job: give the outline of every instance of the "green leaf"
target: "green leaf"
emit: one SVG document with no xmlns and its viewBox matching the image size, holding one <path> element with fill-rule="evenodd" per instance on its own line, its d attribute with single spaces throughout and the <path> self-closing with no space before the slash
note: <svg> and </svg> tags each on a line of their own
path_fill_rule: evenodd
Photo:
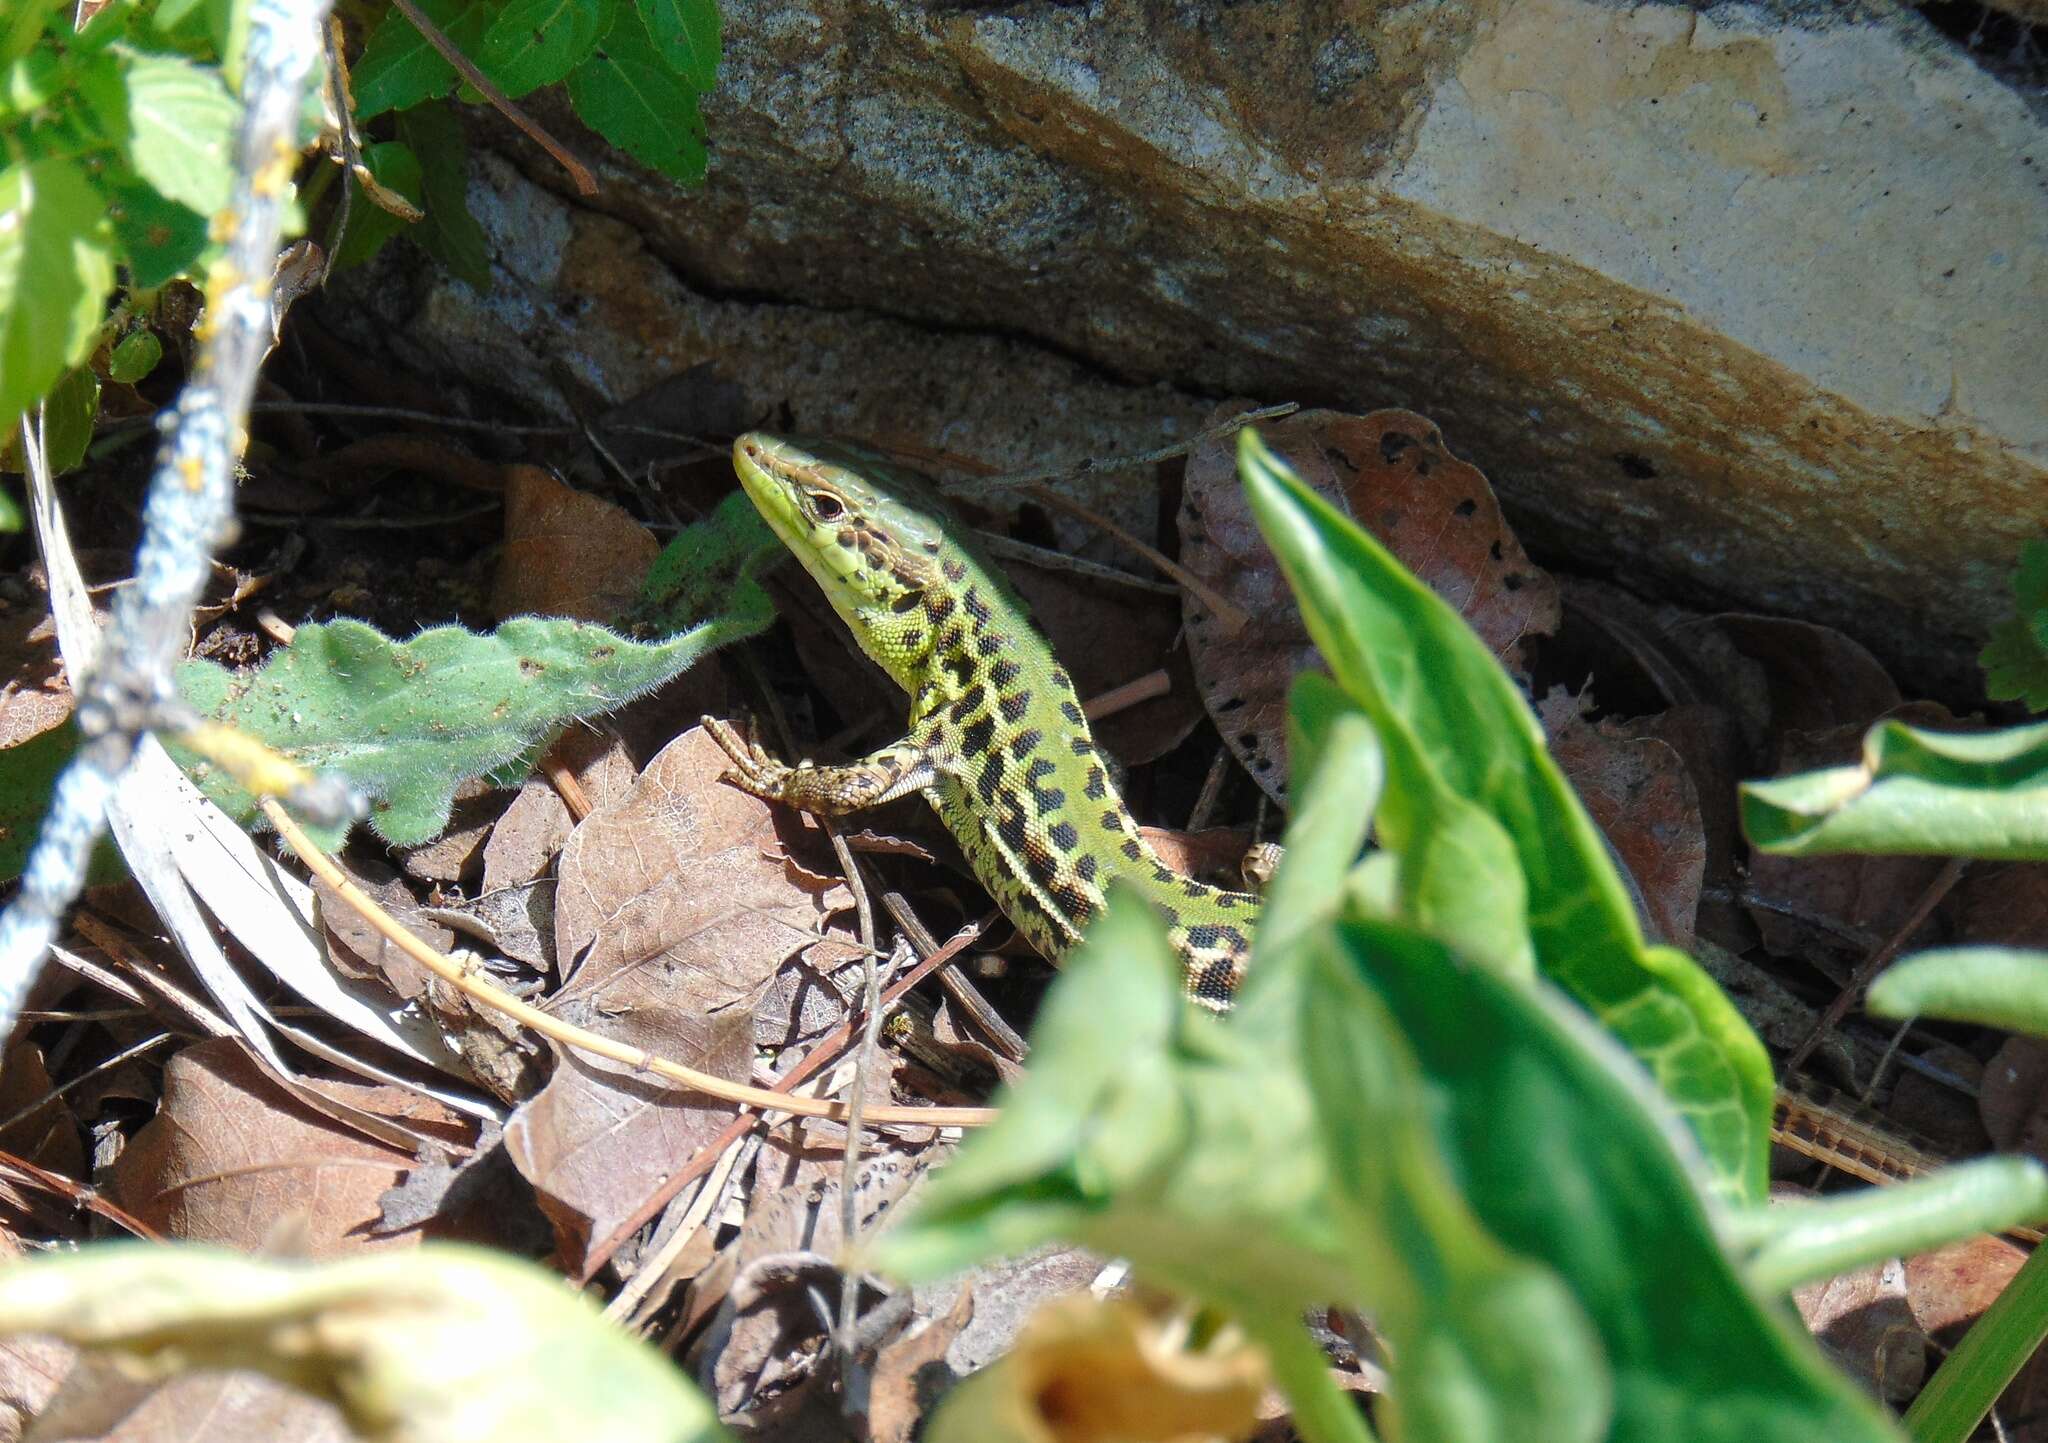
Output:
<svg viewBox="0 0 2048 1443">
<path fill-rule="evenodd" d="M 43 159 L 0 170 L 0 417 L 10 418 L 31 406 L 66 369 L 85 360 L 95 340 L 114 278 L 112 257 L 101 233 L 102 202 L 78 167 L 66 159 Z"/>
<path fill-rule="evenodd" d="M 240 109 L 215 70 L 172 56 L 124 49 L 118 52 L 123 62 L 128 100 L 128 154 L 135 171 L 167 199 L 209 216 L 226 206 L 233 178 L 231 147 Z"/>
<path fill-rule="evenodd" d="M 669 679 L 716 647 L 761 631 L 773 620 L 772 605 L 751 575 L 755 557 L 702 544 L 708 533 L 690 529 L 674 545 L 693 544 L 695 567 L 717 600 L 658 643 L 641 643 L 595 624 L 529 617 L 509 619 L 488 635 L 443 625 L 397 643 L 362 622 L 344 620 L 300 628 L 293 641 L 245 679 L 209 662 L 188 662 L 177 674 L 184 697 L 201 713 L 231 724 L 307 767 L 333 770 L 376 801 L 370 821 L 380 837 L 402 846 L 429 840 L 445 826 L 455 787 L 519 759 L 558 728 L 576 719 L 608 712 Z M 255 803 L 232 779 L 174 746 L 173 751 L 213 799 L 238 818 L 252 815 Z"/>
<path fill-rule="evenodd" d="M 543 1269 L 478 1248 L 430 1244 L 402 1255 L 380 1254 L 324 1263 L 258 1259 L 206 1247 L 107 1243 L 0 1269 L 0 1331 L 55 1334 L 125 1366 L 162 1378 L 182 1370 L 238 1368 L 260 1371 L 337 1407 L 348 1435 L 402 1440 L 488 1438 L 497 1443 L 553 1443 L 570 1438 L 663 1440 L 667 1443 L 719 1443 L 727 1438 L 711 1406 L 661 1353 L 609 1323 L 592 1304 Z"/>
<path fill-rule="evenodd" d="M 161 361 L 163 349 L 160 341 L 153 331 L 145 326 L 134 331 L 120 341 L 110 352 L 108 366 L 108 379 L 119 384 L 134 384 L 148 377 Z"/>
<path fill-rule="evenodd" d="M 716 0 L 636 0 L 636 7 L 655 48 L 667 67 L 700 93 L 715 89 L 717 69 L 721 58 L 721 26 Z"/>
<path fill-rule="evenodd" d="M 25 518 L 19 504 L 8 489 L 0 486 L 0 534 L 19 532 L 25 523 Z"/>
<path fill-rule="evenodd" d="M 107 212 L 135 289 L 152 290 L 179 276 L 196 275 L 211 244 L 207 216 L 163 197 L 145 182 L 116 177 L 103 182 L 110 202 Z"/>
<path fill-rule="evenodd" d="M 394 235 L 407 232 L 411 223 L 381 207 L 359 190 L 352 200 L 348 227 L 336 249 L 332 270 L 339 272 L 368 261 Z M 377 183 L 419 206 L 423 193 L 420 162 L 408 146 L 399 142 L 385 142 L 367 146 L 362 152 L 362 161 Z"/>
<path fill-rule="evenodd" d="M 2020 700 L 2031 712 L 2048 712 L 2048 540 L 2029 542 L 2022 549 L 2014 584 L 2017 606 L 2016 615 L 1995 627 L 1979 659 L 1986 674 L 1986 693 L 1993 700 Z"/>
<path fill-rule="evenodd" d="M 490 255 L 484 232 L 467 207 L 466 145 L 461 123 L 451 106 L 437 104 L 418 106 L 399 115 L 397 136 L 418 157 L 424 220 L 410 230 L 409 236 L 452 273 L 480 293 L 490 290 Z"/>
<path fill-rule="evenodd" d="M 99 379 L 90 366 L 79 366 L 65 375 L 44 400 L 44 439 L 50 472 L 54 477 L 72 469 L 82 461 L 90 444 L 98 412 L 101 387 Z"/>
<path fill-rule="evenodd" d="M 560 81 L 589 57 L 602 37 L 611 29 L 619 7 L 618 0 L 508 0 L 484 36 L 480 60 L 483 70 L 511 99 L 520 97 L 541 86 Z"/>
<path fill-rule="evenodd" d="M 1869 854 L 1947 854 L 2006 860 L 2048 860 L 2048 723 L 1984 733 L 1934 733 L 1887 721 L 1865 733 L 1862 765 L 1829 769 L 1741 786 L 1743 828 L 1757 847 L 1782 855 Z"/>
<path fill-rule="evenodd" d="M 0 14 L 0 63 L 10 64 L 28 54 L 42 38 L 53 15 L 60 10 L 61 0 L 14 0 Z"/>
<path fill-rule="evenodd" d="M 1647 944 L 1600 834 L 1547 752 L 1539 726 L 1515 686 L 1454 611 L 1403 568 L 1371 536 L 1300 483 L 1247 428 L 1240 438 L 1239 463 L 1255 513 L 1301 604 L 1306 623 L 1337 679 L 1370 717 L 1387 761 L 1387 787 L 1374 822 L 1383 848 L 1394 860 L 1401 915 L 1506 975 L 1516 974 L 1521 950 L 1532 951 L 1538 968 L 1592 1011 L 1651 1071 L 1699 1136 L 1721 1188 L 1754 1201 L 1763 1195 L 1773 1088 L 1767 1055 L 1751 1030 L 1712 981 L 1684 953 Z"/>
<path fill-rule="evenodd" d="M 389 9 L 366 43 L 362 57 L 351 70 L 351 83 L 360 123 L 391 110 L 404 110 L 429 99 L 444 97 L 454 88 L 458 73 L 401 11 Z M 475 60 L 484 35 L 496 10 L 491 0 L 419 0 L 418 9 L 459 51 Z"/>
<path fill-rule="evenodd" d="M 597 53 L 567 76 L 570 98 L 580 118 L 603 137 L 641 163 L 688 185 L 702 181 L 708 160 L 695 92 L 675 75 L 653 45 L 636 9 L 622 4 Z"/>
<path fill-rule="evenodd" d="M 1864 1007 L 1873 1014 L 1901 1019 L 1922 1016 L 1946 1020 L 1976 1022 L 2014 1032 L 2048 1037 L 2048 952 L 1983 946 L 1938 949 L 1916 954 L 1893 965 L 1870 987 Z"/>
<path fill-rule="evenodd" d="M 1697 1178 L 1690 1174 L 1661 1099 L 1631 1061 L 1544 984 L 1518 983 L 1463 963 L 1441 945 L 1397 924 L 1354 920 L 1336 929 L 1342 963 L 1386 1010 L 1425 1081 L 1415 1113 L 1431 1128 L 1479 1223 L 1511 1253 L 1560 1277 L 1592 1323 L 1614 1383 L 1610 1439 L 1742 1443 L 1897 1439 L 1880 1410 L 1825 1362 L 1812 1340 L 1751 1290 L 1723 1250 Z M 1338 997 L 1310 998 L 1303 1021 L 1311 1065 L 1327 1068 L 1314 1090 L 1320 1110 L 1337 1114 L 1354 1107 L 1313 1031 L 1348 1009 Z M 1384 1146 L 1367 1115 L 1329 1140 L 1338 1173 L 1377 1165 L 1359 1159 Z"/>
<path fill-rule="evenodd" d="M 1911 1405 L 1903 1419 L 1915 1443 L 1960 1443 L 1974 1435 L 1980 1422 L 2048 1335 L 2048 1248 L 2036 1247 L 2017 1273 L 1973 1325 Z"/>
</svg>

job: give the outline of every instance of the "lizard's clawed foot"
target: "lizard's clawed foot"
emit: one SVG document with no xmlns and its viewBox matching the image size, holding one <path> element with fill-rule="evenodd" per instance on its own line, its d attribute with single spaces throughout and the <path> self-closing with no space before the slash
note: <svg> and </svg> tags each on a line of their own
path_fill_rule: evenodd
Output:
<svg viewBox="0 0 2048 1443">
<path fill-rule="evenodd" d="M 761 745 L 753 722 L 749 720 L 744 734 L 726 721 L 704 715 L 701 725 L 733 763 L 718 779 L 768 801 L 784 801 L 788 781 L 795 769 L 775 757 Z"/>
</svg>

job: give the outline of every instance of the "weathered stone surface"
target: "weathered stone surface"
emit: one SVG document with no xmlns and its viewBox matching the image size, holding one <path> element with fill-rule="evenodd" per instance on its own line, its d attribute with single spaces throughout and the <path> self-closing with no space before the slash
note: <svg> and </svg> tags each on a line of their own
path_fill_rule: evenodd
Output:
<svg viewBox="0 0 2048 1443">
<path fill-rule="evenodd" d="M 890 0 L 725 0 L 727 69 L 708 113 L 714 160 L 706 189 L 682 196 L 612 160 L 597 203 L 645 241 L 564 211 L 528 225 L 524 276 L 605 300 L 576 314 L 553 361 L 618 400 L 640 380 L 713 359 L 800 426 L 839 426 L 1007 464 L 1145 443 L 1188 426 L 1202 393 L 1423 411 L 1491 476 L 1529 538 L 1635 582 L 1840 624 L 1920 681 L 1968 688 L 1982 632 L 2010 603 L 2004 580 L 2021 541 L 2048 527 L 2048 141 L 2042 113 L 1907 11 L 1825 5 L 1620 6 L 1587 0 L 1485 0 L 1424 6 L 1376 0 L 1180 0 L 987 8 Z M 499 137 L 535 181 L 561 183 L 538 153 Z M 619 268 L 647 271 L 660 298 L 635 303 Z"/>
</svg>

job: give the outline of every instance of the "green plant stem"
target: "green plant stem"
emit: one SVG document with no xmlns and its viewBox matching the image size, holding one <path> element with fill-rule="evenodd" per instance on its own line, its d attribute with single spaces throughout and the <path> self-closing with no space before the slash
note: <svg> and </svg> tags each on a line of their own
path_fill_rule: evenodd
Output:
<svg viewBox="0 0 2048 1443">
<path fill-rule="evenodd" d="M 1328 1361 L 1298 1320 L 1291 1317 L 1250 1329 L 1266 1353 L 1277 1384 L 1291 1402 L 1295 1432 L 1307 1443 L 1377 1443 L 1376 1435 L 1349 1395 L 1337 1386 L 1330 1373 Z"/>
<path fill-rule="evenodd" d="M 1979 1318 L 1906 1412 L 1903 1423 L 1916 1443 L 1964 1443 L 2024 1363 L 2048 1335 L 2048 1250 L 2036 1249 L 1993 1304 Z"/>
</svg>

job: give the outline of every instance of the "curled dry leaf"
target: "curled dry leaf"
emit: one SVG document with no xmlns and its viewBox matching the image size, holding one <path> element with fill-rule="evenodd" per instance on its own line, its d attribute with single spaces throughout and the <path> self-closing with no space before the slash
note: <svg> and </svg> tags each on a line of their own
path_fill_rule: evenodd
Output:
<svg viewBox="0 0 2048 1443">
<path fill-rule="evenodd" d="M 933 1443 L 1081 1443 L 1110 1438 L 1139 1443 L 1217 1443 L 1246 1438 L 1254 1429 L 1266 1381 L 1265 1359 L 1247 1344 L 1221 1344 L 1201 1352 L 1187 1352 L 1169 1341 L 1168 1331 L 1134 1304 L 1075 1297 L 1048 1305 L 1020 1335 L 1015 1351 L 952 1391 L 937 1411 L 925 1436 Z"/>
<path fill-rule="evenodd" d="M 505 543 L 493 587 L 492 608 L 500 618 L 525 614 L 566 617 L 608 624 L 633 601 L 639 582 L 661 548 L 652 535 L 620 507 L 605 499 L 575 490 L 536 466 L 513 466 L 505 471 Z"/>
<path fill-rule="evenodd" d="M 756 1012 L 771 979 L 786 960 L 812 943 L 834 914 L 851 908 L 849 892 L 783 860 L 787 848 L 819 846 L 799 818 L 717 781 L 728 761 L 706 733 L 694 727 L 657 754 L 624 800 L 584 820 L 560 856 L 556 909 L 556 955 L 569 975 L 548 1007 L 567 1020 L 722 1077 L 751 1081 Z M 570 1271 L 581 1269 L 587 1248 L 628 1218 L 661 1181 L 725 1125 L 734 1109 L 599 1060 L 566 1053 L 546 1087 L 518 1111 L 507 1126 L 506 1145 L 555 1225 Z M 829 865 L 812 855 L 810 870 Z"/>
<path fill-rule="evenodd" d="M 1859 643 L 1831 627 L 1785 618 L 1729 613 L 1712 617 L 1712 625 L 1728 638 L 1738 652 L 1760 666 L 1771 704 L 1767 730 L 1772 734 L 1788 731 L 1818 732 L 1841 726 L 1863 727 L 1901 705 L 1904 698 L 1882 665 Z"/>
<path fill-rule="evenodd" d="M 1559 615 L 1558 590 L 1549 576 L 1531 563 L 1508 528 L 1484 474 L 1450 453 L 1437 426 L 1411 411 L 1385 410 L 1361 416 L 1310 410 L 1260 428 L 1268 444 L 1314 489 L 1370 529 L 1407 567 L 1454 607 L 1510 670 L 1520 671 L 1519 639 L 1555 630 Z M 1320 664 L 1276 563 L 1251 518 L 1236 472 L 1232 437 L 1207 442 L 1188 457 L 1181 518 L 1182 560 L 1252 619 L 1234 635 L 1191 595 L 1182 600 L 1191 656 L 1205 704 L 1220 733 L 1269 795 L 1283 799 L 1286 695 L 1294 674 Z M 1229 402 L 1215 421 L 1243 409 Z"/>
<path fill-rule="evenodd" d="M 121 1206 L 170 1237 L 257 1251 L 285 1224 L 300 1229 L 310 1256 L 327 1257 L 361 1249 L 417 1243 L 417 1235 L 373 1238 L 369 1230 L 381 1215 L 380 1197 L 413 1166 L 412 1157 L 356 1133 L 312 1110 L 272 1082 L 233 1039 L 223 1037 L 185 1048 L 166 1065 L 161 1110 L 132 1140 L 113 1169 L 112 1192 Z M 361 1110 L 401 1120 L 411 1129 L 458 1147 L 468 1144 L 471 1126 L 432 1100 L 394 1087 L 307 1080 L 307 1085 Z"/>
<path fill-rule="evenodd" d="M 1647 928 L 1655 939 L 1690 950 L 1707 855 L 1698 796 L 1685 763 L 1675 748 L 1656 738 L 1634 736 L 1614 723 L 1585 721 L 1577 699 L 1557 689 L 1539 707 L 1552 754 L 1602 830 L 1634 884 Z"/>
<path fill-rule="evenodd" d="M 1927 1373 L 1928 1340 L 1908 1305 L 1906 1269 L 1896 1258 L 1796 1288 L 1792 1300 L 1807 1328 L 1833 1357 L 1891 1404 L 1902 1405 L 1918 1391 Z M 1801 1195 L 1804 1191 L 1779 1185 L 1773 1192 Z"/>
</svg>

